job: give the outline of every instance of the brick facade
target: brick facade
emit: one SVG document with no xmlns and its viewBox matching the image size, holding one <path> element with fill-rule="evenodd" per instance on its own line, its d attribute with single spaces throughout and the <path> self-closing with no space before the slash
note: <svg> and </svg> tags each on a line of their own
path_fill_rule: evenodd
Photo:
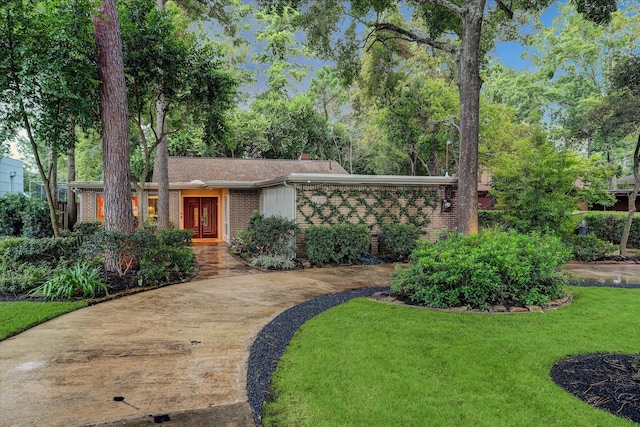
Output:
<svg viewBox="0 0 640 427">
<path fill-rule="evenodd" d="M 238 231 L 247 229 L 249 219 L 254 211 L 259 210 L 260 206 L 260 194 L 258 190 L 236 190 L 230 189 L 229 192 L 230 214 L 230 238 L 238 237 L 237 236 Z"/>
</svg>

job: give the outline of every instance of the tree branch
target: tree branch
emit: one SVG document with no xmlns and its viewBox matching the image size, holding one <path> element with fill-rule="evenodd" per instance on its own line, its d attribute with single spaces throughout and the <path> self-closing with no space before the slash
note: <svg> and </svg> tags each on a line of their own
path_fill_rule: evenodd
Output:
<svg viewBox="0 0 640 427">
<path fill-rule="evenodd" d="M 513 19 L 514 14 L 510 7 L 506 5 L 500 0 L 495 0 L 498 6 L 507 16 L 510 20 Z"/>
<path fill-rule="evenodd" d="M 417 3 L 422 5 L 433 4 L 439 5 L 458 15 L 462 17 L 465 12 L 463 8 L 447 0 L 417 0 Z"/>
<path fill-rule="evenodd" d="M 391 23 L 374 23 L 372 32 L 390 31 L 403 36 L 405 40 L 421 44 L 430 46 L 437 49 L 442 50 L 456 56 L 458 51 L 458 47 L 452 44 L 435 40 L 428 37 L 422 37 L 410 31 Z"/>
</svg>

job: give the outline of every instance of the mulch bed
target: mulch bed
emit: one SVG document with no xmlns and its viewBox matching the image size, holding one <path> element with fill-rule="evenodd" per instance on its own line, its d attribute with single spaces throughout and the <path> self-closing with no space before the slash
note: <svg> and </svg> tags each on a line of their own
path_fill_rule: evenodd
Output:
<svg viewBox="0 0 640 427">
<path fill-rule="evenodd" d="M 609 412 L 615 415 L 640 423 L 640 381 L 633 379 L 634 370 L 632 366 L 635 356 L 616 354 L 594 354 L 575 357 L 556 363 L 551 370 L 551 377 L 554 381 L 558 385 L 590 405 Z"/>
</svg>

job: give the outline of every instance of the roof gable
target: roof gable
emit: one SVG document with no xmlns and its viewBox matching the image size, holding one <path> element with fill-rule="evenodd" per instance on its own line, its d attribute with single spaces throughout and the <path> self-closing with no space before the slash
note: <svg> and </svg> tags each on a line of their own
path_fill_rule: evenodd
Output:
<svg viewBox="0 0 640 427">
<path fill-rule="evenodd" d="M 308 160 L 282 160 L 260 159 L 215 158 L 183 157 L 168 157 L 169 182 L 181 182 L 185 183 L 195 181 L 209 182 L 216 181 L 252 182 L 272 179 L 296 173 L 347 174 L 346 170 L 335 161 L 327 160 L 320 161 Z M 157 182 L 157 174 L 154 170 L 153 182 Z"/>
</svg>

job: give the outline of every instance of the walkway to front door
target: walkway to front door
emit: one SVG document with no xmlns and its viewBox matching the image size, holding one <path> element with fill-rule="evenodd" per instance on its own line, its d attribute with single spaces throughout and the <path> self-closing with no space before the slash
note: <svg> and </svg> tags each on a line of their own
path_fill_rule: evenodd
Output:
<svg viewBox="0 0 640 427">
<path fill-rule="evenodd" d="M 233 257 L 229 252 L 226 242 L 206 243 L 202 243 L 194 241 L 192 247 L 195 254 L 198 265 L 198 272 L 195 280 L 217 277 L 226 277 L 242 275 L 262 273 L 263 272 L 244 264 Z"/>
<path fill-rule="evenodd" d="M 184 229 L 191 229 L 194 233 L 193 238 L 218 238 L 217 224 L 218 220 L 217 210 L 218 204 L 218 197 L 185 197 L 183 202 L 184 204 Z"/>
</svg>

